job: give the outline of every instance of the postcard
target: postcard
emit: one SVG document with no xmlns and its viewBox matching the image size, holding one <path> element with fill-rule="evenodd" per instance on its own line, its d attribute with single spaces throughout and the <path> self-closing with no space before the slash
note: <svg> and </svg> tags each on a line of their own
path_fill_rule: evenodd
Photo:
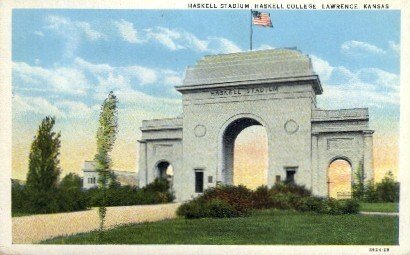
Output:
<svg viewBox="0 0 410 255">
<path fill-rule="evenodd" d="M 409 106 L 406 99 L 409 94 L 409 6 L 403 1 L 237 1 L 185 1 L 175 3 L 161 1 L 136 3 L 128 1 L 77 2 L 9 1 L 1 3 L 1 131 L 1 207 L 0 250 L 2 254 L 128 254 L 301 254 L 409 254 L 409 139 Z"/>
</svg>

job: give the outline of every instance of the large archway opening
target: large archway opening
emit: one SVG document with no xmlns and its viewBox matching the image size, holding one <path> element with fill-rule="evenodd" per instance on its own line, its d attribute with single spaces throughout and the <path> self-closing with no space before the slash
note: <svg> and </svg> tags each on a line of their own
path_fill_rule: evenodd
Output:
<svg viewBox="0 0 410 255">
<path fill-rule="evenodd" d="M 163 179 L 165 179 L 169 181 L 170 186 L 171 190 L 173 186 L 173 182 L 174 170 L 172 164 L 171 164 L 167 161 L 161 161 L 157 164 L 158 178 Z"/>
<path fill-rule="evenodd" d="M 328 188 L 328 197 L 338 199 L 346 199 L 351 198 L 352 192 L 352 167 L 350 162 L 345 159 L 335 159 L 330 163 L 328 167 L 327 174 L 328 182 L 327 180 Z"/>
<path fill-rule="evenodd" d="M 223 181 L 225 184 L 236 185 L 244 185 L 249 188 L 254 189 L 262 185 L 267 185 L 268 153 L 268 142 L 266 128 L 258 121 L 251 118 L 241 118 L 234 121 L 226 127 L 223 137 Z"/>
</svg>

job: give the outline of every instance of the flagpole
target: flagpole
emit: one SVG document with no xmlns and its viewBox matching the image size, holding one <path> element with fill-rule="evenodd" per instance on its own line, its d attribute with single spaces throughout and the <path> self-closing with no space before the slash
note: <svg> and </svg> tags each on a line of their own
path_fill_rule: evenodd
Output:
<svg viewBox="0 0 410 255">
<path fill-rule="evenodd" d="M 250 12 L 251 10 L 250 25 L 250 51 L 252 51 L 252 44 L 253 28 L 252 23 L 253 13 L 251 8 Z"/>
</svg>

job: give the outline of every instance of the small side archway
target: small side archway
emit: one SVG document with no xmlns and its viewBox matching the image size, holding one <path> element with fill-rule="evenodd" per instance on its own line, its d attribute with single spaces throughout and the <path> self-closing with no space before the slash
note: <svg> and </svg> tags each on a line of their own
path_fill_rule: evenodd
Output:
<svg viewBox="0 0 410 255">
<path fill-rule="evenodd" d="M 353 174 L 353 166 L 352 161 L 348 158 L 343 156 L 339 156 L 331 159 L 328 165 L 327 172 L 327 194 L 329 198 L 342 199 L 346 199 L 351 198 L 352 194 Z"/>
<path fill-rule="evenodd" d="M 169 181 L 170 185 L 171 190 L 173 186 L 174 170 L 173 166 L 169 161 L 165 160 L 160 160 L 156 165 L 157 177 L 161 179 L 165 179 Z"/>
</svg>

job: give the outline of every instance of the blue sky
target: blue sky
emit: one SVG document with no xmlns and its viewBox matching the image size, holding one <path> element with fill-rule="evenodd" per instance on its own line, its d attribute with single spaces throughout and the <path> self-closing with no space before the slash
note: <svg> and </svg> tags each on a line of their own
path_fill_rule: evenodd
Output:
<svg viewBox="0 0 410 255">
<path fill-rule="evenodd" d="M 95 126 L 90 119 L 97 119 L 99 106 L 110 90 L 116 92 L 120 102 L 120 137 L 136 142 L 141 119 L 179 115 L 181 111 L 180 96 L 172 87 L 181 84 L 186 66 L 192 65 L 204 55 L 245 51 L 249 50 L 249 29 L 250 11 L 172 10 L 37 10 L 14 9 L 13 14 L 13 46 L 12 50 L 13 70 L 13 124 L 16 128 L 14 132 L 33 132 L 41 119 L 50 114 L 57 117 L 60 129 L 68 132 L 74 128 L 88 135 L 95 135 Z M 398 131 L 399 112 L 400 36 L 400 11 L 269 11 L 274 28 L 254 27 L 253 42 L 254 50 L 287 47 L 294 47 L 311 56 L 315 70 L 320 76 L 325 93 L 317 98 L 320 108 L 370 107 L 372 127 L 379 130 Z"/>
<path fill-rule="evenodd" d="M 113 67 L 124 67 L 136 65 L 153 69 L 165 69 L 176 72 L 182 78 L 185 66 L 194 64 L 203 55 L 247 50 L 249 46 L 249 11 L 203 11 L 142 10 L 138 11 L 128 10 L 13 10 L 13 61 L 49 69 L 70 66 L 80 59 L 93 64 L 107 64 Z M 314 55 L 335 67 L 342 66 L 353 72 L 366 68 L 375 68 L 398 75 L 399 71 L 399 55 L 392 49 L 398 46 L 400 38 L 400 11 L 270 11 L 274 26 L 273 29 L 254 27 L 254 49 L 263 48 L 296 47 L 306 54 Z M 140 90 L 150 95 L 174 98 L 178 97 L 170 85 L 164 93 L 163 84 L 157 84 L 159 80 L 148 86 L 140 86 Z"/>
</svg>

